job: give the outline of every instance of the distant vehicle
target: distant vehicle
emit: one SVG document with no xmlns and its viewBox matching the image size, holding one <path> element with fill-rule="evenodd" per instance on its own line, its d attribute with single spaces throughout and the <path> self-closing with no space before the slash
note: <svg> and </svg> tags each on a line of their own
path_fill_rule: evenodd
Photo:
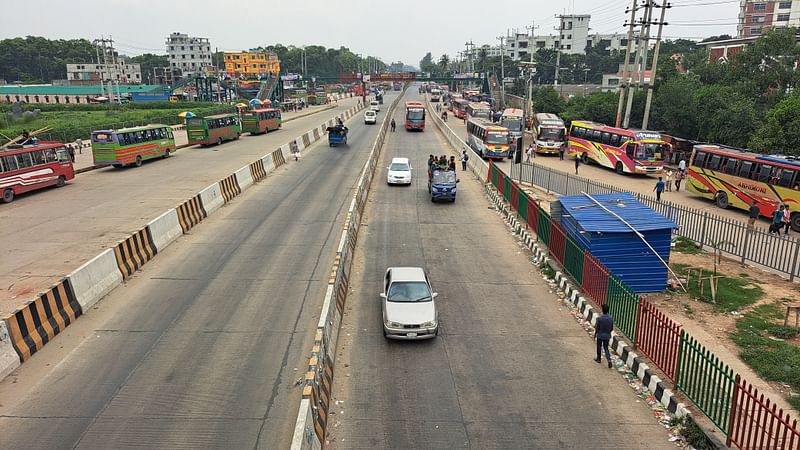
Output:
<svg viewBox="0 0 800 450">
<path fill-rule="evenodd" d="M 242 132 L 248 132 L 253 135 L 266 133 L 269 131 L 280 129 L 281 125 L 281 113 L 280 109 L 274 108 L 264 108 L 262 109 L 250 110 L 243 113 L 241 121 L 242 123 Z"/>
<path fill-rule="evenodd" d="M 467 114 L 466 110 L 469 103 L 468 101 L 462 98 L 456 98 L 451 102 L 452 110 L 454 116 L 461 119 L 465 118 Z"/>
<path fill-rule="evenodd" d="M 94 131 L 91 136 L 91 141 L 94 166 L 112 166 L 117 168 L 129 165 L 141 166 L 144 160 L 162 157 L 167 158 L 176 148 L 172 128 L 166 125 L 159 124 L 115 130 L 102 130 Z"/>
<path fill-rule="evenodd" d="M 370 106 L 369 109 L 375 111 L 375 112 L 379 112 L 380 110 L 380 103 L 376 100 L 374 100 L 370 102 Z"/>
<path fill-rule="evenodd" d="M 377 114 L 375 111 L 371 110 L 367 110 L 364 115 L 364 123 L 367 124 L 376 124 L 377 118 Z"/>
<path fill-rule="evenodd" d="M 489 105 L 485 103 L 481 102 L 472 102 L 467 105 L 466 109 L 466 113 L 468 118 L 481 118 L 489 120 L 491 119 L 492 111 Z"/>
<path fill-rule="evenodd" d="M 13 145 L 0 151 L 0 188 L 2 188 L 2 198 L 4 203 L 10 203 L 20 194 L 51 186 L 61 187 L 68 181 L 74 179 L 74 172 L 72 162 L 66 147 L 62 142 L 39 141 L 35 144 Z"/>
<path fill-rule="evenodd" d="M 480 156 L 485 159 L 502 159 L 508 157 L 510 137 L 507 129 L 496 125 L 485 119 L 477 118 L 471 118 L 467 124 L 467 142 L 471 149 Z"/>
<path fill-rule="evenodd" d="M 239 139 L 241 132 L 239 121 L 236 114 L 229 113 L 209 116 L 205 117 L 196 117 L 188 119 L 186 125 L 188 140 L 188 145 L 201 145 L 220 144 L 225 141 Z"/>
<path fill-rule="evenodd" d="M 511 136 L 518 140 L 523 137 L 524 123 L 524 114 L 521 109 L 507 108 L 502 113 L 500 121 L 500 125 L 508 129 Z"/>
<path fill-rule="evenodd" d="M 379 295 L 382 299 L 383 332 L 385 337 L 391 339 L 429 339 L 438 336 L 438 315 L 434 299 L 439 295 L 432 291 L 429 280 L 423 269 L 418 267 L 389 267 L 385 272 L 383 292 Z"/>
<path fill-rule="evenodd" d="M 562 119 L 554 113 L 536 113 L 533 117 L 533 124 L 532 128 L 535 145 L 535 152 L 541 154 L 558 154 L 562 148 L 566 147 L 566 128 Z"/>
<path fill-rule="evenodd" d="M 440 100 L 441 94 L 441 90 L 437 88 L 432 88 L 430 91 L 430 101 L 433 102 L 439 102 Z"/>
<path fill-rule="evenodd" d="M 382 90 L 377 93 L 376 92 L 375 98 L 378 103 L 379 104 L 383 104 L 383 96 L 384 94 Z"/>
<path fill-rule="evenodd" d="M 329 146 L 331 147 L 339 145 L 347 145 L 347 135 L 349 130 L 346 126 L 342 125 L 333 126 L 327 127 L 328 138 Z"/>
<path fill-rule="evenodd" d="M 405 105 L 406 109 L 405 122 L 405 127 L 407 131 L 415 130 L 424 131 L 425 125 L 425 116 L 426 114 L 424 105 L 420 102 L 414 101 L 407 101 Z"/>
<path fill-rule="evenodd" d="M 388 169 L 387 176 L 387 185 L 397 184 L 410 185 L 412 181 L 412 169 L 408 158 L 402 157 L 394 157 L 387 169 Z"/>
<path fill-rule="evenodd" d="M 689 191 L 708 199 L 714 200 L 718 207 L 723 208 L 733 207 L 747 211 L 754 199 L 759 209 L 759 214 L 770 219 L 781 204 L 790 204 L 794 210 L 800 201 L 800 162 L 773 156 L 766 156 L 740 149 L 707 144 L 695 145 L 687 169 L 688 173 L 686 186 Z M 791 229 L 800 233 L 800 211 L 792 211 L 790 217 Z"/>
<path fill-rule="evenodd" d="M 474 89 L 465 89 L 463 92 L 463 98 L 464 98 L 471 102 L 479 102 L 482 100 L 482 96 L 480 90 Z"/>
<path fill-rule="evenodd" d="M 455 203 L 457 191 L 457 183 L 461 180 L 458 180 L 454 171 L 450 170 L 443 170 L 435 169 L 430 172 L 428 182 L 428 190 L 431 196 L 431 201 L 434 202 L 438 200 L 448 200 Z"/>
<path fill-rule="evenodd" d="M 396 91 L 400 91 L 402 88 L 402 84 L 399 82 L 394 82 L 393 85 L 393 90 Z"/>
<path fill-rule="evenodd" d="M 573 156 L 579 156 L 586 162 L 592 160 L 602 166 L 613 169 L 620 174 L 626 173 L 641 174 L 658 174 L 663 172 L 664 158 L 669 151 L 669 145 L 661 138 L 661 134 L 657 132 L 617 128 L 586 121 L 572 121 L 569 138 L 569 154 Z"/>
</svg>

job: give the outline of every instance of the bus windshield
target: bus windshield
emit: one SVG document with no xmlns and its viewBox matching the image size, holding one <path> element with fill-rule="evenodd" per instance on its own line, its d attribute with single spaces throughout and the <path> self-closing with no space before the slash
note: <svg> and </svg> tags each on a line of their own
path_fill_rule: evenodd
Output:
<svg viewBox="0 0 800 450">
<path fill-rule="evenodd" d="M 486 143 L 494 145 L 501 145 L 508 144 L 509 141 L 508 136 L 508 132 L 502 131 L 490 131 L 486 133 Z"/>
<path fill-rule="evenodd" d="M 514 117 L 504 117 L 501 122 L 501 126 L 502 126 L 512 131 L 520 131 L 522 128 L 522 123 L 520 118 Z"/>
<path fill-rule="evenodd" d="M 563 128 L 541 128 L 539 137 L 541 140 L 552 141 L 560 142 L 564 140 L 565 134 Z"/>
<path fill-rule="evenodd" d="M 407 119 L 414 120 L 419 120 L 424 119 L 424 110 L 422 109 L 409 109 L 407 112 Z"/>
<path fill-rule="evenodd" d="M 645 143 L 640 145 L 639 150 L 637 154 L 637 159 L 650 160 L 654 159 L 657 160 L 661 160 L 667 152 L 667 144 L 651 143 Z"/>
</svg>

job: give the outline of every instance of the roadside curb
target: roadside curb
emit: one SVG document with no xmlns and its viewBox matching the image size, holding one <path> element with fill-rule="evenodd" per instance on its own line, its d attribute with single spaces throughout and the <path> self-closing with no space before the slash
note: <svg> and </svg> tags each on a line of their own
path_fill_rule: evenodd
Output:
<svg viewBox="0 0 800 450">
<path fill-rule="evenodd" d="M 286 164 L 292 148 L 304 148 L 323 138 L 325 129 L 337 118 L 347 121 L 364 108 L 352 106 L 333 118 L 312 129 L 202 190 L 152 219 L 112 247 L 104 249 L 96 256 L 63 278 L 60 282 L 39 294 L 8 316 L 0 319 L 0 381 L 12 372 L 105 296 L 123 283 L 169 245 L 204 220 L 214 211 L 222 207 L 255 183 L 251 175 L 251 165 L 261 163 L 264 171 L 258 170 L 259 181 L 279 167 Z"/>
</svg>

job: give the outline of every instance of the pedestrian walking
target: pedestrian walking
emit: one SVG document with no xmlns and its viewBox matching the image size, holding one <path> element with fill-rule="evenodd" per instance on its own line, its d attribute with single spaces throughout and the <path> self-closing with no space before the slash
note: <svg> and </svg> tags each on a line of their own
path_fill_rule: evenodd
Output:
<svg viewBox="0 0 800 450">
<path fill-rule="evenodd" d="M 784 204 L 784 213 L 782 217 L 782 221 L 784 229 L 784 235 L 788 237 L 788 233 L 791 226 L 791 217 L 790 208 L 788 204 Z"/>
<path fill-rule="evenodd" d="M 68 153 L 72 163 L 76 162 L 75 161 L 75 152 L 73 147 L 69 146 L 68 149 L 67 147 Z"/>
<path fill-rule="evenodd" d="M 683 159 L 681 159 L 678 165 L 679 170 L 685 174 L 686 170 L 686 161 Z"/>
<path fill-rule="evenodd" d="M 77 138 L 75 142 L 75 145 L 78 150 L 78 154 L 82 154 L 83 143 L 81 138 Z"/>
<path fill-rule="evenodd" d="M 773 215 L 773 219 L 769 229 L 769 233 L 775 233 L 780 235 L 780 230 L 783 226 L 784 205 L 780 205 L 780 208 L 774 211 Z"/>
<path fill-rule="evenodd" d="M 659 203 L 661 199 L 661 195 L 665 188 L 665 184 L 662 177 L 659 177 L 657 182 L 653 190 L 656 192 L 656 198 Z"/>
<path fill-rule="evenodd" d="M 564 156 L 565 150 L 564 146 L 560 146 L 562 147 L 559 147 L 559 158 L 560 160 L 564 160 Z"/>
<path fill-rule="evenodd" d="M 675 191 L 678 192 L 680 188 L 681 183 L 685 176 L 684 172 L 683 172 L 679 170 L 675 178 Z"/>
<path fill-rule="evenodd" d="M 601 363 L 601 347 L 604 351 L 608 368 L 612 368 L 612 364 L 609 349 L 609 342 L 611 338 L 611 333 L 613 329 L 613 319 L 609 312 L 609 305 L 607 303 L 602 306 L 602 315 L 596 320 L 594 337 L 596 341 L 596 355 L 595 362 Z"/>
<path fill-rule="evenodd" d="M 756 220 L 760 217 L 760 209 L 757 204 L 757 200 L 753 199 L 748 211 L 748 218 L 747 227 L 752 230 L 755 226 Z"/>
<path fill-rule="evenodd" d="M 666 173 L 665 188 L 666 191 L 671 192 L 672 189 L 673 173 L 671 169 L 667 169 Z"/>
<path fill-rule="evenodd" d="M 467 163 L 469 159 L 469 157 L 467 154 L 466 150 L 462 150 L 462 154 L 460 159 L 461 161 L 462 167 L 462 171 L 466 171 L 467 169 Z"/>
<path fill-rule="evenodd" d="M 534 152 L 534 145 L 535 144 L 531 143 L 528 148 L 526 152 L 526 163 L 531 163 L 531 158 L 534 157 L 535 157 Z"/>
<path fill-rule="evenodd" d="M 579 169 L 579 168 L 581 161 L 579 155 L 578 156 L 576 153 L 574 162 L 575 168 L 575 174 L 578 175 Z"/>
<path fill-rule="evenodd" d="M 391 131 L 391 132 L 395 132 L 396 127 L 396 123 L 394 118 L 393 117 L 390 123 Z"/>
</svg>

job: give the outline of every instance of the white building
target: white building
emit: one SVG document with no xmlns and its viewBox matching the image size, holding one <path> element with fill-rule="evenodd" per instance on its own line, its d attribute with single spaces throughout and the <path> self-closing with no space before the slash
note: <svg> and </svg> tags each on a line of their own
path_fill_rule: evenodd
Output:
<svg viewBox="0 0 800 450">
<path fill-rule="evenodd" d="M 204 67 L 212 65 L 212 54 L 209 38 L 191 37 L 186 34 L 175 32 L 170 34 L 166 41 L 166 47 L 171 67 L 180 68 L 184 76 L 188 76 L 197 73 L 202 72 Z"/>
<path fill-rule="evenodd" d="M 590 33 L 590 15 L 565 15 L 560 17 L 560 34 L 554 34 L 531 36 L 526 33 L 513 32 L 506 37 L 504 46 L 505 56 L 515 60 L 528 60 L 532 51 L 534 53 L 540 49 L 558 49 L 565 54 L 585 54 L 586 46 L 594 46 L 599 43 L 605 44 L 606 50 L 624 51 L 627 44 L 627 34 L 606 34 Z"/>
<path fill-rule="evenodd" d="M 67 80 L 70 85 L 98 85 L 100 80 L 117 82 L 123 84 L 142 84 L 142 78 L 141 69 L 139 64 L 131 64 L 123 61 L 116 64 L 107 64 L 88 63 L 66 64 Z"/>
<path fill-rule="evenodd" d="M 800 0 L 740 0 L 740 6 L 739 19 L 737 27 L 738 38 L 744 38 L 754 36 L 758 36 L 765 33 L 771 28 L 780 27 L 800 27 Z"/>
</svg>

